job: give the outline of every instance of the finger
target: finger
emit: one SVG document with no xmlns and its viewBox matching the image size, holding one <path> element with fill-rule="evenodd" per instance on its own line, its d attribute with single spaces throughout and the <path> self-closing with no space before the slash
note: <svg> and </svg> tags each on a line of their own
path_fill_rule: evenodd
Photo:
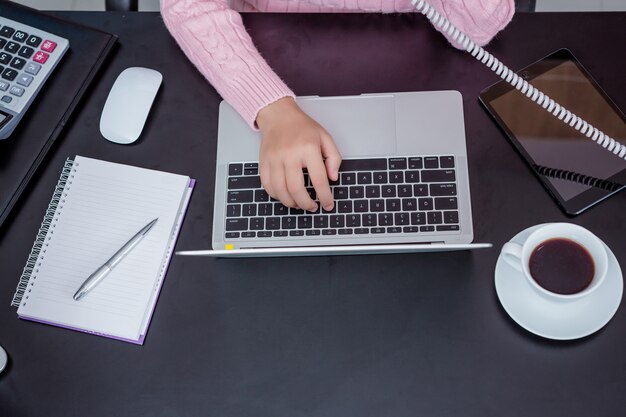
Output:
<svg viewBox="0 0 626 417">
<path fill-rule="evenodd" d="M 320 203 L 325 210 L 329 211 L 333 209 L 334 203 L 333 196 L 329 185 L 326 168 L 320 154 L 319 156 L 307 160 L 307 167 L 310 178 L 317 195 Z"/>
<path fill-rule="evenodd" d="M 316 202 L 312 200 L 305 187 L 304 182 L 304 177 L 301 165 L 299 164 L 290 163 L 286 168 L 285 172 L 286 176 L 287 188 L 290 195 L 295 201 L 299 208 L 309 211 L 313 211 L 317 210 L 318 206 Z"/>
<path fill-rule="evenodd" d="M 271 172 L 270 165 L 261 159 L 260 164 L 260 173 L 261 183 L 263 187 L 270 196 L 274 196 L 273 195 L 271 180 Z"/>
<path fill-rule="evenodd" d="M 336 145 L 331 136 L 328 133 L 324 132 L 321 135 L 321 148 L 322 154 L 325 158 L 325 162 L 328 179 L 329 178 L 335 182 L 338 178 L 338 171 L 341 164 L 342 159 L 338 149 Z"/>
<path fill-rule="evenodd" d="M 296 207 L 296 204 L 294 200 L 290 195 L 288 191 L 284 169 L 282 163 L 277 163 L 272 165 L 271 174 L 273 197 L 279 200 L 284 205 L 287 207 Z"/>
</svg>

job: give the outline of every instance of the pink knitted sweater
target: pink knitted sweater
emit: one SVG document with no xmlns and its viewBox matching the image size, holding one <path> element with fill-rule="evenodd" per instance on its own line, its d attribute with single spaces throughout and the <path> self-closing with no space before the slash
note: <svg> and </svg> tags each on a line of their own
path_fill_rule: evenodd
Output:
<svg viewBox="0 0 626 417">
<path fill-rule="evenodd" d="M 232 9 L 226 0 L 161 0 L 161 11 L 165 24 L 184 52 L 227 102 L 231 104 L 254 129 L 256 117 L 259 110 L 277 100 L 294 94 L 272 70 L 258 52 L 243 25 L 239 11 L 286 12 L 411 12 L 415 10 L 410 0 L 232 0 Z M 456 26 L 479 44 L 486 44 L 494 35 L 508 24 L 514 14 L 514 0 L 430 0 L 429 3 L 442 13 Z"/>
</svg>

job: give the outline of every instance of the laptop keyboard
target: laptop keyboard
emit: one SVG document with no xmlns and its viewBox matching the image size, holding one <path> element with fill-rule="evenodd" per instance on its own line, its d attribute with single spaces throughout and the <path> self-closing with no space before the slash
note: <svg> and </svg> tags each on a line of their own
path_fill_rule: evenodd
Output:
<svg viewBox="0 0 626 417">
<path fill-rule="evenodd" d="M 327 211 L 320 207 L 316 213 L 286 207 L 269 196 L 262 187 L 257 162 L 229 163 L 226 210 L 225 239 L 258 238 L 313 237 L 326 238 L 337 235 L 354 235 L 407 234 L 433 232 L 460 232 L 456 181 L 455 160 L 453 156 L 426 156 L 421 157 L 368 158 L 343 160 L 339 172 L 339 180 L 330 182 L 336 205 L 332 211 Z M 305 170 L 305 185 L 312 198 L 316 200 L 315 192 Z"/>
</svg>

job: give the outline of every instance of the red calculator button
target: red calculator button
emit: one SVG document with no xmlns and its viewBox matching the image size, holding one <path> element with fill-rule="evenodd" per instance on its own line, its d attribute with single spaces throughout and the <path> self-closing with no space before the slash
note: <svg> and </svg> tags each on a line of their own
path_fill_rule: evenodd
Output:
<svg viewBox="0 0 626 417">
<path fill-rule="evenodd" d="M 49 40 L 46 40 L 42 43 L 41 48 L 41 49 L 47 52 L 51 52 L 50 53 L 54 51 L 57 45 L 56 43 Z"/>
<path fill-rule="evenodd" d="M 38 62 L 36 63 L 44 64 L 47 60 L 49 56 L 50 55 L 46 53 L 41 51 L 37 51 L 33 57 L 33 61 Z"/>
</svg>

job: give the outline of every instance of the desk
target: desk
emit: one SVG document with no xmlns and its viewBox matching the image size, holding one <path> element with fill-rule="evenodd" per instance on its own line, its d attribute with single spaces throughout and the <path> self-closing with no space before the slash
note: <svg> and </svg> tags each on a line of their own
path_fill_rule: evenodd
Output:
<svg viewBox="0 0 626 417">
<path fill-rule="evenodd" d="M 479 91 L 497 78 L 464 53 L 455 50 L 419 16 L 344 15 L 316 16 L 249 15 L 244 19 L 263 54 L 299 95 L 331 95 L 410 90 L 456 89 L 463 93 L 476 242 L 493 242 L 494 249 L 471 252 L 376 256 L 227 260 L 174 257 L 144 347 L 18 320 L 9 303 L 65 157 L 78 154 L 186 174 L 199 179 L 179 241 L 178 249 L 206 248 L 210 243 L 218 95 L 183 57 L 156 14 L 66 13 L 60 15 L 119 34 L 121 45 L 0 234 L 0 342 L 10 354 L 11 364 L 0 377 L 0 416 L 21 416 L 377 416 L 617 416 L 626 414 L 626 313 L 623 305 L 605 329 L 583 340 L 562 343 L 537 338 L 518 327 L 501 308 L 493 286 L 493 273 L 500 246 L 518 231 L 536 223 L 567 220 L 476 100 Z M 625 55 L 613 47 L 626 37 L 626 13 L 519 14 L 507 30 L 490 45 L 491 52 L 515 69 L 564 46 L 569 46 L 621 108 L 626 110 Z M 123 68 L 136 65 L 152 67 L 164 73 L 164 84 L 140 143 L 123 147 L 106 142 L 98 132 L 99 116 L 110 86 Z M 625 193 L 619 194 L 573 220 L 596 233 L 611 247 L 626 270 Z"/>
</svg>

